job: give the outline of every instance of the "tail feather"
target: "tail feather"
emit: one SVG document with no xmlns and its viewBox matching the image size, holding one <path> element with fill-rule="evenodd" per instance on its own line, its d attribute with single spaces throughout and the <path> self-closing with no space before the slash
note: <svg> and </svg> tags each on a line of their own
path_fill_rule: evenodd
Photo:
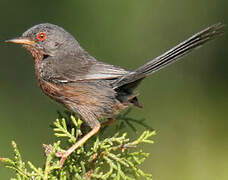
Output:
<svg viewBox="0 0 228 180">
<path fill-rule="evenodd" d="M 176 61 L 193 50 L 199 48 L 205 43 L 213 39 L 219 35 L 223 34 L 222 28 L 225 26 L 221 23 L 219 23 L 212 25 L 197 33 L 168 51 L 145 64 L 136 69 L 136 70 L 129 73 L 124 76 L 114 83 L 112 87 L 117 88 L 124 85 L 138 80 L 144 78 L 152 73 L 157 71 Z"/>
</svg>

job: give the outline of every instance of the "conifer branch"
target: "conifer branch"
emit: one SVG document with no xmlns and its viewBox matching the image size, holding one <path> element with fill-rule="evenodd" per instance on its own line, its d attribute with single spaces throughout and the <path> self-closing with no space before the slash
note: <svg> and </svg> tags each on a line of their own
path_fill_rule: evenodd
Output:
<svg viewBox="0 0 228 180">
<path fill-rule="evenodd" d="M 43 145 L 45 150 L 46 160 L 44 167 L 37 167 L 29 161 L 25 163 L 22 158 L 16 143 L 13 140 L 12 144 L 14 151 L 14 159 L 6 158 L 0 158 L 0 161 L 4 163 L 5 167 L 15 170 L 15 176 L 12 180 L 55 180 L 63 180 L 72 179 L 79 180 L 83 179 L 87 180 L 92 179 L 96 180 L 100 179 L 105 180 L 119 180 L 124 179 L 128 180 L 141 179 L 145 179 L 150 180 L 152 176 L 140 169 L 140 166 L 149 155 L 149 154 L 135 148 L 136 147 L 141 144 L 153 144 L 151 137 L 155 135 L 155 131 L 146 130 L 136 139 L 132 141 L 127 137 L 127 133 L 120 134 L 117 127 L 116 133 L 110 137 L 103 137 L 99 134 L 91 139 L 83 146 L 76 150 L 66 161 L 62 169 L 59 168 L 59 159 L 57 156 L 65 151 L 65 149 L 75 143 L 83 134 L 86 130 L 82 125 L 83 122 L 74 115 L 67 112 L 65 116 L 59 113 L 59 117 L 54 123 L 53 130 L 55 136 L 60 139 L 52 145 Z M 131 123 L 131 128 L 134 127 L 133 122 L 140 123 L 140 121 L 125 117 L 128 115 L 129 111 L 123 114 L 118 118 L 128 119 Z M 68 145 L 62 146 L 64 138 Z M 148 127 L 143 123 L 143 127 Z"/>
</svg>

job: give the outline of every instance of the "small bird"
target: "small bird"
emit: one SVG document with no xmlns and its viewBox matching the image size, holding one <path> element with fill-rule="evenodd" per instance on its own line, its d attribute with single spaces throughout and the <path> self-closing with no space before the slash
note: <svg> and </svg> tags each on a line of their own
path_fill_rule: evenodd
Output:
<svg viewBox="0 0 228 180">
<path fill-rule="evenodd" d="M 193 50 L 201 46 L 205 43 L 213 39 L 222 33 L 223 23 L 218 23 L 210 26 L 192 36 L 163 54 L 151 60 L 145 64 L 132 71 L 129 71 L 123 68 L 105 63 L 97 60 L 86 52 L 79 44 L 77 40 L 69 33 L 59 26 L 48 23 L 43 23 L 32 27 L 23 33 L 20 37 L 8 40 L 7 42 L 12 43 L 21 44 L 30 52 L 34 59 L 36 77 L 40 87 L 45 94 L 56 101 L 62 104 L 68 109 L 78 114 L 90 127 L 91 131 L 84 136 L 64 153 L 61 155 L 60 164 L 61 168 L 65 161 L 70 154 L 83 144 L 91 137 L 99 131 L 101 125 L 109 124 L 113 122 L 116 115 L 122 110 L 132 105 L 142 107 L 139 102 L 137 97 L 136 88 L 144 78 L 171 63 L 179 59 Z M 107 117 L 107 121 L 100 123 L 99 120 Z"/>
</svg>

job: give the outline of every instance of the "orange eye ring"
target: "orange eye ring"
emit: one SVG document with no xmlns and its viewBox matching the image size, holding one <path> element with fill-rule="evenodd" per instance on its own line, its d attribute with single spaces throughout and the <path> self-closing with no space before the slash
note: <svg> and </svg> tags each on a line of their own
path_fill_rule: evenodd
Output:
<svg viewBox="0 0 228 180">
<path fill-rule="evenodd" d="M 39 41 L 43 41 L 47 38 L 47 34 L 44 32 L 40 32 L 42 33 L 37 34 L 36 39 Z"/>
</svg>

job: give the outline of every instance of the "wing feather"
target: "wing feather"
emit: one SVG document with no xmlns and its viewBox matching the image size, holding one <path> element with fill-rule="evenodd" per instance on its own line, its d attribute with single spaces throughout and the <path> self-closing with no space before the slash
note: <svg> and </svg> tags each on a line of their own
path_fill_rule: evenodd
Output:
<svg viewBox="0 0 228 180">
<path fill-rule="evenodd" d="M 92 57 L 84 54 L 83 56 L 69 56 L 69 55 L 61 58 L 49 57 L 43 60 L 43 61 L 40 68 L 41 76 L 44 80 L 48 81 L 52 81 L 56 83 L 65 83 L 70 82 L 85 81 L 92 80 L 111 79 L 115 79 L 121 77 L 127 73 L 130 72 L 119 67 L 101 62 L 96 60 Z"/>
</svg>

